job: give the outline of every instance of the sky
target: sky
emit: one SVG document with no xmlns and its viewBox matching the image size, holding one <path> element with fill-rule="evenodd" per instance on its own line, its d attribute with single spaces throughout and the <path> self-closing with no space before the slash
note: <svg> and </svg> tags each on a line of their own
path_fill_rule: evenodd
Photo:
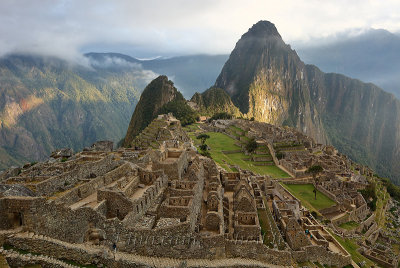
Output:
<svg viewBox="0 0 400 268">
<path fill-rule="evenodd" d="M 115 0 L 111 1 L 95 0 L 0 0 L 0 56 L 8 53 L 29 52 L 75 59 L 85 52 L 118 52 L 141 58 L 195 54 L 229 54 L 240 36 L 259 20 L 268 20 L 275 24 L 284 41 L 295 46 L 300 46 L 333 39 L 344 34 L 354 35 L 370 28 L 383 29 L 393 32 L 400 32 L 400 0 L 394 0 L 261 0 L 203 0 L 199 1 L 185 0 Z"/>
</svg>

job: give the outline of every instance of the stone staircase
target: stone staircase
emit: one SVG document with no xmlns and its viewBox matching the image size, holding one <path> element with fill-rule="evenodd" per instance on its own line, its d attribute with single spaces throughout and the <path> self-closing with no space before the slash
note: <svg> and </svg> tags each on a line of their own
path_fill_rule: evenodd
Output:
<svg viewBox="0 0 400 268">
<path fill-rule="evenodd" d="M 117 252 L 115 255 L 115 262 L 119 264 L 121 267 L 135 265 L 147 267 L 283 267 L 263 263 L 263 262 L 251 259 L 239 258 L 229 258 L 212 260 L 206 259 L 188 259 L 186 260 L 161 257 L 152 257 L 133 254 L 122 252 Z M 49 264 L 45 267 L 78 267 L 48 256 L 43 255 L 21 254 L 12 250 L 5 250 L 1 248 L 0 251 L 0 255 L 5 255 L 8 261 L 20 261 L 20 263 L 27 263 Z M 82 244 L 73 244 L 30 232 L 22 232 L 14 235 L 15 237 L 22 238 L 44 240 L 64 246 L 68 248 L 86 252 L 95 256 L 105 247 Z M 108 258 L 113 258 L 111 254 Z"/>
<path fill-rule="evenodd" d="M 79 266 L 72 265 L 57 259 L 55 259 L 51 257 L 43 255 L 33 255 L 29 253 L 27 254 L 22 254 L 18 252 L 11 249 L 10 250 L 6 250 L 2 248 L 0 248 L 0 254 L 5 256 L 7 263 L 10 263 L 14 266 L 18 266 L 34 264 L 38 264 L 42 266 L 42 267 L 67 268 L 79 268 Z M 6 267 L 10 267 L 6 264 L 8 266 L 3 266 Z"/>
</svg>

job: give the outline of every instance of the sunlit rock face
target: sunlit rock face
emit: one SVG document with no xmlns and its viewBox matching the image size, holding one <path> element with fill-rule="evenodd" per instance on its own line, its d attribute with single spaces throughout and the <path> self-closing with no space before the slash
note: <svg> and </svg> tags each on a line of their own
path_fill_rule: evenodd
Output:
<svg viewBox="0 0 400 268">
<path fill-rule="evenodd" d="M 382 176 L 386 176 L 400 183 L 400 110 L 400 102 L 392 95 L 385 92 L 373 84 L 369 84 L 337 74 L 321 72 L 317 67 L 304 64 L 293 49 L 284 42 L 273 24 L 266 21 L 260 21 L 246 32 L 237 43 L 216 81 L 215 87 L 222 88 L 231 98 L 234 105 L 238 107 L 244 117 L 253 118 L 258 121 L 291 126 L 314 138 L 318 142 L 332 144 L 353 159 L 374 168 Z"/>
</svg>

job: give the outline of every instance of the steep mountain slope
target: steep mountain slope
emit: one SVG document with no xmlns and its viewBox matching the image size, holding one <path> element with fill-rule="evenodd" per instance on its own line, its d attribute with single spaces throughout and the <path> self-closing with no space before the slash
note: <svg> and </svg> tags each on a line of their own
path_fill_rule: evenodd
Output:
<svg viewBox="0 0 400 268">
<path fill-rule="evenodd" d="M 226 112 L 237 117 L 241 116 L 239 109 L 233 104 L 231 99 L 229 95 L 222 89 L 213 87 L 200 94 L 196 92 L 191 99 L 191 102 L 195 103 L 199 111 L 203 114 L 211 116 L 211 115 L 222 112 Z"/>
<path fill-rule="evenodd" d="M 385 90 L 394 94 L 400 99 L 400 36 L 381 29 L 371 29 L 355 36 L 341 36 L 335 41 L 324 45 L 318 44 L 300 47 L 297 51 L 301 58 L 307 63 L 314 64 L 324 71 L 329 72 L 341 73 L 368 82 L 372 82 Z"/>
<path fill-rule="evenodd" d="M 234 104 L 248 117 L 254 117 L 260 121 L 276 124 L 282 124 L 295 127 L 318 141 L 331 143 L 342 151 L 361 163 L 368 164 L 384 176 L 389 176 L 400 184 L 400 125 L 400 102 L 392 95 L 385 92 L 373 84 L 365 84 L 360 81 L 336 74 L 326 74 L 320 71 L 317 67 L 304 64 L 290 47 L 284 43 L 273 24 L 265 21 L 260 21 L 245 33 L 237 43 L 229 58 L 216 81 L 215 86 L 222 88 L 230 95 Z"/>
<path fill-rule="evenodd" d="M 174 86 L 173 82 L 169 80 L 167 76 L 161 75 L 152 81 L 143 91 L 139 101 L 136 106 L 133 114 L 127 131 L 124 140 L 124 146 L 127 147 L 131 146 L 133 140 L 143 129 L 147 127 L 165 105 L 173 101 L 182 101 L 185 106 L 186 104 L 185 100 L 182 95 Z"/>
<path fill-rule="evenodd" d="M 222 88 L 230 95 L 234 104 L 239 108 L 242 113 L 259 121 L 275 124 L 287 124 L 299 128 L 306 134 L 315 138 L 321 142 L 326 142 L 325 131 L 314 103 L 310 101 L 311 96 L 305 76 L 305 66 L 294 51 L 284 43 L 273 23 L 262 21 L 253 26 L 237 43 L 216 81 L 215 86 Z"/>
<path fill-rule="evenodd" d="M 12 55 L 0 59 L 0 143 L 1 147 L 0 158 L 0 168 L 21 164 L 24 162 L 41 160 L 56 148 L 65 147 L 71 147 L 75 150 L 81 149 L 100 139 L 110 139 L 116 141 L 122 138 L 129 121 L 130 116 L 140 93 L 139 89 L 148 81 L 146 75 L 139 69 L 128 68 L 115 72 L 104 68 L 100 69 L 73 65 L 56 58 L 21 55 Z"/>
</svg>

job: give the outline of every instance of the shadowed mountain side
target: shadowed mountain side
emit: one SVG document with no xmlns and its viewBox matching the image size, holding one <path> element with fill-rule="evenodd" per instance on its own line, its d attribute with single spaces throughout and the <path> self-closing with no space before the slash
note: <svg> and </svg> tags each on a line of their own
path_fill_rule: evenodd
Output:
<svg viewBox="0 0 400 268">
<path fill-rule="evenodd" d="M 341 73 L 368 82 L 372 82 L 385 90 L 394 94 L 400 99 L 400 36 L 381 29 L 371 29 L 355 36 L 339 36 L 336 41 L 322 45 L 316 42 L 315 45 L 303 46 L 297 50 L 301 58 L 307 63 L 314 64 L 320 68 L 325 72 L 330 72 Z"/>
</svg>

